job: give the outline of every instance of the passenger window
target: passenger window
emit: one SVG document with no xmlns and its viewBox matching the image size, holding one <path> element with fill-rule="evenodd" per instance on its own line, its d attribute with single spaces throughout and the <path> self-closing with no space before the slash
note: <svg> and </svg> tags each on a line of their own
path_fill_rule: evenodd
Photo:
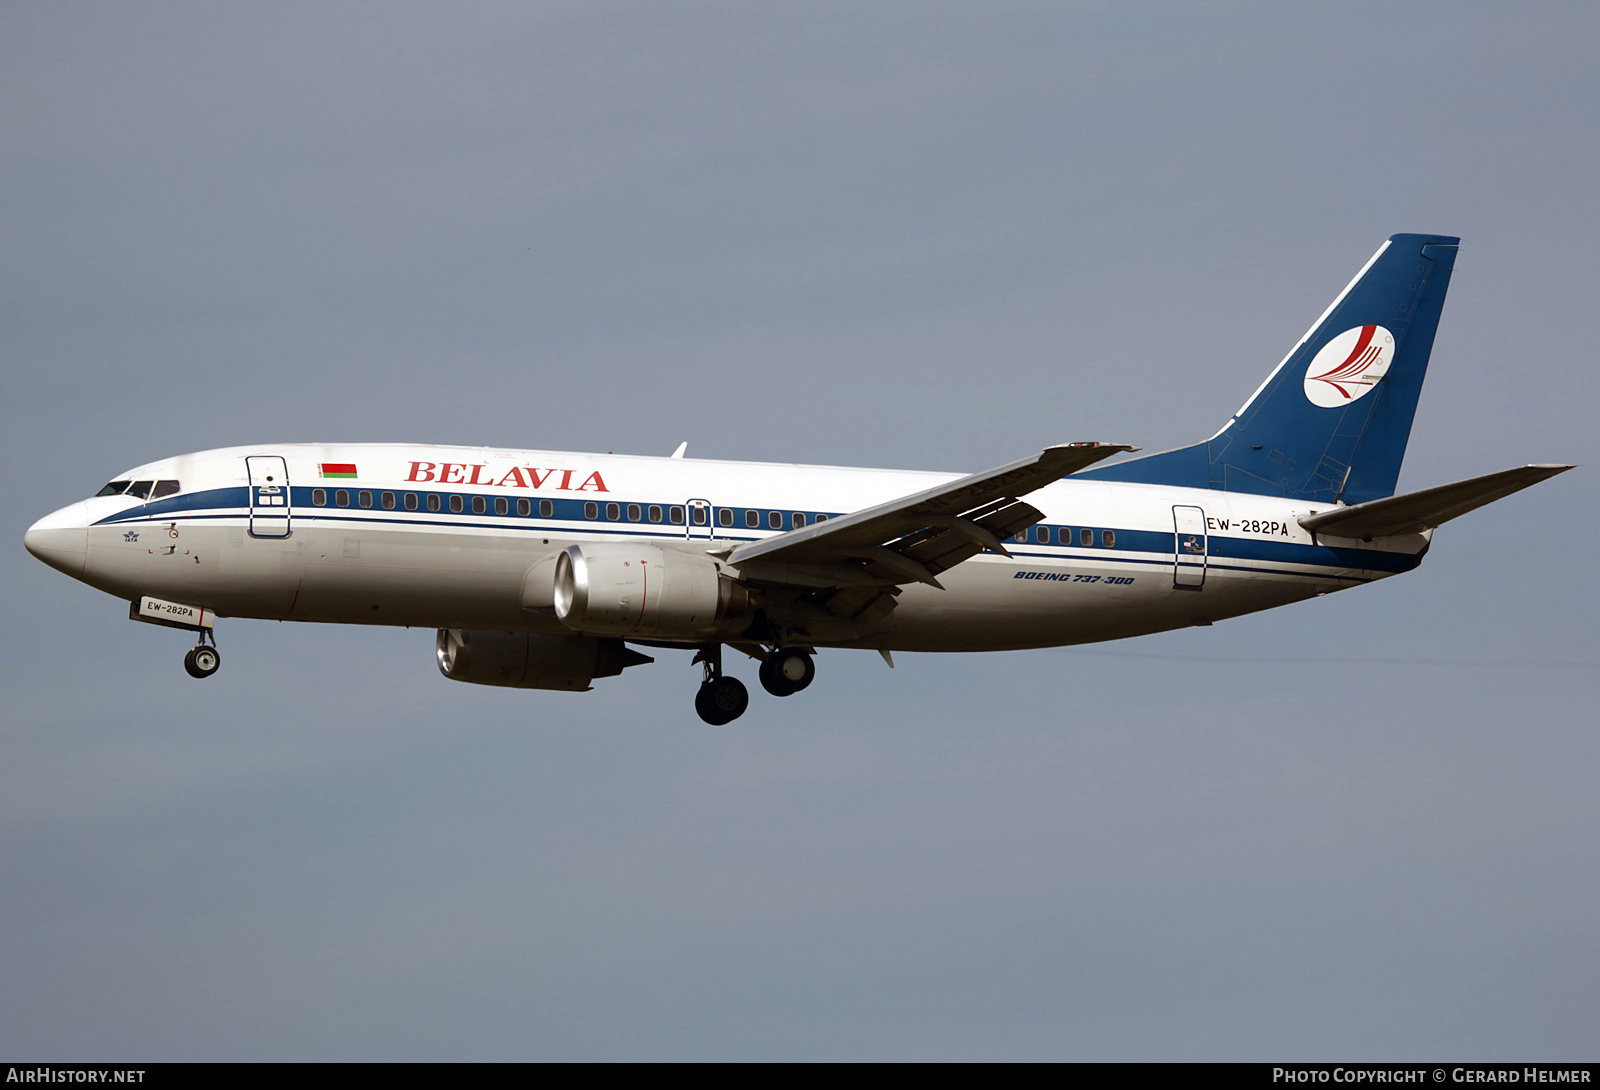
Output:
<svg viewBox="0 0 1600 1090">
<path fill-rule="evenodd" d="M 349 506 L 349 491 L 342 489 L 337 489 L 334 494 L 335 504 L 339 507 L 343 508 Z"/>
<path fill-rule="evenodd" d="M 724 527 L 732 527 L 734 520 L 733 511 L 730 509 L 719 509 L 718 516 L 719 524 Z"/>
<path fill-rule="evenodd" d="M 519 498 L 517 502 L 517 511 L 519 516 L 528 517 L 531 513 L 531 504 L 529 500 L 525 498 Z"/>
<path fill-rule="evenodd" d="M 418 502 L 416 494 L 412 493 L 407 493 L 404 497 L 404 506 L 407 511 L 416 511 L 418 507 Z"/>
<path fill-rule="evenodd" d="M 609 521 L 618 521 L 620 518 L 620 506 L 616 503 L 608 503 L 606 506 L 606 519 Z"/>
<path fill-rule="evenodd" d="M 1028 533 L 1026 529 L 1018 532 L 1015 536 L 1015 541 L 1019 543 L 1026 543 L 1028 540 Z"/>
<path fill-rule="evenodd" d="M 136 481 L 127 489 L 127 494 L 138 498 L 142 500 L 148 499 L 150 491 L 153 485 L 154 481 Z"/>
<path fill-rule="evenodd" d="M 668 509 L 669 521 L 674 524 L 681 525 L 684 523 L 685 515 L 684 508 L 680 506 L 672 506 Z M 702 516 L 701 522 L 704 521 Z"/>
<path fill-rule="evenodd" d="M 1079 537 L 1080 545 L 1084 547 L 1092 547 L 1094 543 L 1094 537 L 1092 529 L 1088 528 L 1081 528 Z"/>
<path fill-rule="evenodd" d="M 637 522 L 641 520 L 641 509 L 639 504 L 629 504 L 627 507 L 627 519 L 631 522 Z"/>
<path fill-rule="evenodd" d="M 598 518 L 599 509 L 597 503 L 591 501 L 584 504 L 584 511 L 585 517 L 592 520 Z M 544 503 L 548 503 L 550 501 L 542 501 L 541 509 Z"/>
<path fill-rule="evenodd" d="M 325 489 L 319 488 L 314 488 L 312 495 L 312 501 L 315 506 L 325 506 L 327 501 L 327 494 Z"/>
<path fill-rule="evenodd" d="M 358 498 L 359 506 L 363 508 L 370 508 L 372 505 L 372 495 L 370 491 L 362 490 L 358 494 Z"/>
<path fill-rule="evenodd" d="M 706 508 L 697 506 L 691 509 L 689 513 L 691 522 L 695 525 L 706 525 L 708 520 L 708 512 Z"/>
<path fill-rule="evenodd" d="M 178 493 L 180 489 L 178 480 L 158 480 L 152 493 L 152 499 L 159 498 Z"/>
<path fill-rule="evenodd" d="M 768 515 L 768 524 L 771 529 L 781 529 L 783 525 L 783 516 L 781 512 L 777 511 L 771 511 Z"/>
<path fill-rule="evenodd" d="M 462 513 L 464 506 L 463 497 L 459 495 L 451 495 L 449 499 L 449 508 L 452 513 Z"/>
<path fill-rule="evenodd" d="M 1073 540 L 1073 530 L 1069 527 L 1060 527 L 1057 532 L 1057 541 L 1059 545 L 1070 546 Z"/>
<path fill-rule="evenodd" d="M 825 513 L 818 513 L 815 517 L 814 521 L 820 523 L 828 520 L 829 516 Z"/>
<path fill-rule="evenodd" d="M 494 502 L 494 507 L 496 515 L 506 515 L 509 511 L 509 506 L 507 498 L 503 497 L 497 497 Z"/>
<path fill-rule="evenodd" d="M 745 522 L 748 528 L 758 528 L 760 523 L 759 511 L 753 510 L 746 510 Z"/>
<path fill-rule="evenodd" d="M 431 512 L 437 512 L 441 510 L 440 497 L 436 494 L 429 494 L 427 500 L 427 509 Z"/>
<path fill-rule="evenodd" d="M 795 512 L 792 517 L 792 525 L 796 528 L 802 527 L 806 525 L 806 517 L 803 513 Z"/>
<path fill-rule="evenodd" d="M 547 500 L 541 500 L 539 509 L 541 517 L 551 517 L 553 514 L 553 501 Z M 588 517 L 593 518 L 594 514 L 589 514 Z"/>
<path fill-rule="evenodd" d="M 650 505 L 647 512 L 649 521 L 653 523 L 660 523 L 663 517 L 662 508 L 658 505 Z"/>
<path fill-rule="evenodd" d="M 1106 547 L 1115 547 L 1115 534 L 1113 530 L 1106 529 L 1102 531 L 1101 537 L 1102 545 Z"/>
<path fill-rule="evenodd" d="M 1048 544 L 1050 539 L 1050 532 L 1048 528 L 1041 525 L 1036 528 L 1035 535 L 1036 542 L 1040 544 Z"/>
<path fill-rule="evenodd" d="M 113 481 L 104 486 L 100 491 L 96 493 L 97 497 L 116 495 L 122 494 L 127 488 L 130 482 L 126 480 L 121 481 Z"/>
<path fill-rule="evenodd" d="M 389 492 L 383 492 L 381 495 L 381 506 L 386 510 L 393 510 L 396 505 L 395 493 Z"/>
<path fill-rule="evenodd" d="M 472 499 L 472 511 L 476 514 L 485 514 L 487 509 L 486 499 L 482 496 L 474 496 Z"/>
</svg>

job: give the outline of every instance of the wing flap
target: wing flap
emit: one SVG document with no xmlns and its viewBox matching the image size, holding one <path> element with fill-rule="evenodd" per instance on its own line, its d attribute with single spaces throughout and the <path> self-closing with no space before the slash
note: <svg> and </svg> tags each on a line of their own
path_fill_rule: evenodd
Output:
<svg viewBox="0 0 1600 1090">
<path fill-rule="evenodd" d="M 969 516 L 949 516 L 943 524 L 926 527 L 904 537 L 888 546 L 918 562 L 936 575 L 985 550 L 1009 556 L 1003 540 L 1042 520 L 1044 516 L 1038 509 L 1023 501 L 1001 502 L 988 506 L 992 509 Z"/>
<path fill-rule="evenodd" d="M 1139 449 L 1121 444 L 1077 443 L 1048 447 L 1040 454 L 837 518 L 739 546 L 727 558 L 750 579 L 784 582 L 782 567 L 803 568 L 810 586 L 832 568 L 842 577 L 831 585 L 927 583 L 938 587 L 936 575 L 987 548 L 1004 553 L 1003 539 L 1041 520 L 1042 513 L 1017 498 L 1117 453 Z"/>
</svg>

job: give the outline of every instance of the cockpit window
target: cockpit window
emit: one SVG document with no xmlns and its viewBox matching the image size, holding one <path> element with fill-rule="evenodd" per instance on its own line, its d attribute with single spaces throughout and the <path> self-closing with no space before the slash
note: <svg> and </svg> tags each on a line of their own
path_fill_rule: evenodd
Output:
<svg viewBox="0 0 1600 1090">
<path fill-rule="evenodd" d="M 128 489 L 127 494 L 143 500 L 149 498 L 150 492 L 152 487 L 155 482 L 146 480 L 147 481 L 134 481 Z"/>
<path fill-rule="evenodd" d="M 104 486 L 100 491 L 96 493 L 97 497 L 109 496 L 122 494 L 127 488 L 130 483 L 127 479 L 120 481 L 113 481 Z"/>
<path fill-rule="evenodd" d="M 175 494 L 180 491 L 180 483 L 176 480 L 158 480 L 150 496 L 154 499 Z"/>
</svg>

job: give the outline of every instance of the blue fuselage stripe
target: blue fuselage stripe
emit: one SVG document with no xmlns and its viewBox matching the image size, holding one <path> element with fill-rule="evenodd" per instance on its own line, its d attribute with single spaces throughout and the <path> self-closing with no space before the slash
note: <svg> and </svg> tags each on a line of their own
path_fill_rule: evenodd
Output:
<svg viewBox="0 0 1600 1090">
<path fill-rule="evenodd" d="M 308 522 L 405 526 L 421 530 L 488 529 L 514 533 L 574 532 L 629 537 L 650 537 L 707 536 L 714 531 L 721 541 L 758 541 L 760 536 L 729 533 L 730 527 L 588 519 L 583 512 L 588 503 L 638 506 L 642 512 L 652 506 L 650 502 L 534 497 L 530 516 L 492 514 L 494 495 L 465 493 L 419 493 L 440 496 L 441 507 L 448 507 L 452 496 L 461 496 L 463 510 L 441 519 L 443 512 L 372 509 L 332 507 L 312 504 L 311 486 L 291 489 L 291 505 L 283 510 L 263 509 L 262 516 Z M 1208 537 L 1208 567 L 1226 570 L 1263 571 L 1248 564 L 1228 564 L 1226 560 L 1393 573 L 1408 571 L 1417 566 L 1421 557 L 1403 553 L 1218 536 L 1215 532 Z M 1115 546 L 1071 546 L 1040 543 L 1009 549 L 1014 556 L 1048 560 L 1101 561 L 1170 566 L 1176 545 L 1173 532 L 1097 527 L 1115 533 Z M 99 520 L 98 525 L 175 519 L 197 521 L 250 518 L 249 488 L 241 486 L 213 489 L 150 501 Z M 757 511 L 765 527 L 767 509 L 729 508 L 743 522 L 745 510 Z M 474 496 L 482 497 L 488 510 L 482 515 L 470 511 Z M 540 501 L 552 503 L 552 515 L 537 515 Z M 652 504 L 664 510 L 683 505 Z M 378 494 L 389 490 L 365 489 Z"/>
</svg>

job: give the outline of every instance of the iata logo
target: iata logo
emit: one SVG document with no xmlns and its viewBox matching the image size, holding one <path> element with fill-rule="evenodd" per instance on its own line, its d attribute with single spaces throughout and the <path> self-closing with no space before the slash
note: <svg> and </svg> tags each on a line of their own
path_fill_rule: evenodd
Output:
<svg viewBox="0 0 1600 1090">
<path fill-rule="evenodd" d="M 1316 355 L 1307 368 L 1304 383 L 1305 395 L 1316 406 L 1327 408 L 1344 406 L 1364 396 L 1386 373 L 1392 360 L 1394 347 L 1392 334 L 1382 326 L 1366 325 L 1347 330 L 1329 341 Z"/>
</svg>

